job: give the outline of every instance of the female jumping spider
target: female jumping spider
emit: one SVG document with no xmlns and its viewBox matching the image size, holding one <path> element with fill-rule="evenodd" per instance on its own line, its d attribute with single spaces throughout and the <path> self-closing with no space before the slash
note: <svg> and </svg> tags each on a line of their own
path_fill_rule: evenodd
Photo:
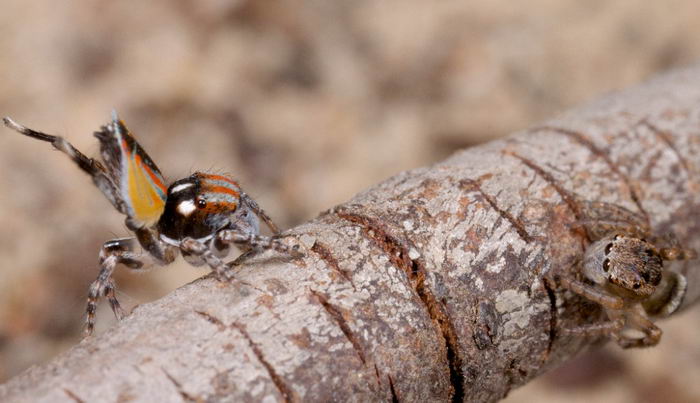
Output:
<svg viewBox="0 0 700 403">
<path fill-rule="evenodd" d="M 683 275 L 669 270 L 664 270 L 663 261 L 693 259 L 697 257 L 696 251 L 679 248 L 673 241 L 666 240 L 666 247 L 661 247 L 665 240 L 653 237 L 651 229 L 642 217 L 620 206 L 601 202 L 581 202 L 586 218 L 576 223 L 583 226 L 593 243 L 588 246 L 583 257 L 582 272 L 585 282 L 570 275 L 555 275 L 562 286 L 601 305 L 610 321 L 571 329 L 567 332 L 590 335 L 607 334 L 623 348 L 654 346 L 659 342 L 662 332 L 648 317 L 668 316 L 680 307 L 688 285 Z M 622 333 L 627 326 L 644 332 L 644 338 L 635 338 Z"/>
<path fill-rule="evenodd" d="M 113 112 L 112 121 L 94 133 L 100 143 L 101 162 L 86 156 L 61 137 L 50 135 L 24 127 L 7 117 L 3 119 L 6 126 L 24 135 L 50 143 L 57 149 L 68 155 L 81 169 L 91 176 L 93 182 L 118 211 L 126 215 L 125 225 L 136 236 L 106 241 L 99 254 L 100 274 L 91 285 L 88 293 L 85 335 L 91 335 L 94 329 L 96 307 L 100 297 L 106 297 L 116 317 L 120 320 L 125 314 L 115 296 L 115 285 L 112 275 L 118 263 L 136 271 L 152 264 L 167 265 L 174 261 L 179 251 L 190 264 L 197 266 L 207 264 L 221 281 L 233 280 L 232 268 L 241 258 L 254 250 L 271 249 L 285 253 L 291 249 L 277 239 L 259 235 L 259 218 L 275 235 L 279 232 L 278 228 L 254 200 L 242 191 L 236 182 L 225 176 L 197 172 L 186 178 L 174 182 L 167 189 L 162 175 L 156 165 L 132 136 L 121 119 Z M 235 244 L 246 253 L 230 264 L 221 261 L 229 253 L 231 244 Z"/>
</svg>

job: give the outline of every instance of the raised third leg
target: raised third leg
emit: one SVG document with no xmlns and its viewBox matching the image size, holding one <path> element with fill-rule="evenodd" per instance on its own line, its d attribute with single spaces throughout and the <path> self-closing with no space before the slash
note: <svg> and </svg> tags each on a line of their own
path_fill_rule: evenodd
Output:
<svg viewBox="0 0 700 403">
<path fill-rule="evenodd" d="M 106 297 L 116 317 L 120 319 L 124 316 L 124 312 L 117 299 L 115 293 L 115 285 L 112 275 L 118 264 L 122 264 L 133 270 L 141 269 L 145 266 L 155 263 L 166 264 L 170 262 L 159 262 L 153 259 L 149 254 L 142 252 L 136 252 L 135 249 L 139 245 L 135 238 L 121 238 L 108 241 L 103 246 L 100 252 L 99 258 L 100 270 L 97 278 L 89 287 L 86 310 L 87 314 L 85 332 L 85 336 L 91 335 L 94 331 L 95 319 L 95 315 L 99 299 L 102 297 Z"/>
</svg>

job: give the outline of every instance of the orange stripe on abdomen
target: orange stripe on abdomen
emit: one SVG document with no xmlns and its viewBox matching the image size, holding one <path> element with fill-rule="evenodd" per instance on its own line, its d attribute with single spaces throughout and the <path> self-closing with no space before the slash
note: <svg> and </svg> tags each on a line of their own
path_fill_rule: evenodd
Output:
<svg viewBox="0 0 700 403">
<path fill-rule="evenodd" d="M 147 173 L 151 179 L 154 185 L 158 187 L 162 192 L 163 195 L 165 195 L 167 191 L 167 190 L 162 180 L 162 178 L 157 175 L 156 174 L 148 165 L 139 160 L 139 164 Z"/>
<path fill-rule="evenodd" d="M 238 183 L 227 177 L 221 175 L 209 174 L 201 174 L 202 177 L 206 179 L 213 180 L 218 180 L 222 181 L 227 182 L 236 187 L 239 187 Z"/>
<path fill-rule="evenodd" d="M 237 191 L 231 188 L 223 186 L 208 186 L 204 187 L 204 192 L 207 193 L 223 193 L 228 194 L 236 198 L 240 198 L 240 193 Z"/>
</svg>

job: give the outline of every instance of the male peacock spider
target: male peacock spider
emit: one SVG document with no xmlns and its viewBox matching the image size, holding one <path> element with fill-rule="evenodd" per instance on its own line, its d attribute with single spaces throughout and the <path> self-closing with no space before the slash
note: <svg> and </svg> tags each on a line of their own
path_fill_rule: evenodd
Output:
<svg viewBox="0 0 700 403">
<path fill-rule="evenodd" d="M 85 335 L 91 335 L 94 330 L 96 309 L 99 298 L 103 296 L 108 300 L 115 315 L 119 320 L 125 315 L 115 295 L 115 285 L 112 275 L 118 263 L 136 271 L 152 264 L 167 265 L 174 261 L 179 251 L 188 263 L 197 266 L 207 264 L 221 282 L 233 280 L 232 266 L 254 250 L 272 249 L 282 253 L 290 253 L 295 251 L 274 237 L 259 235 L 259 219 L 276 235 L 279 229 L 254 200 L 241 190 L 237 182 L 225 176 L 198 172 L 174 182 L 167 188 L 159 169 L 113 111 L 112 121 L 93 134 L 100 142 L 101 161 L 86 156 L 61 137 L 42 133 L 18 124 L 8 117 L 2 119 L 6 126 L 26 136 L 51 143 L 58 150 L 66 154 L 84 171 L 91 176 L 94 183 L 118 211 L 126 215 L 125 224 L 135 236 L 107 241 L 100 250 L 99 257 L 100 270 L 97 279 L 90 285 L 87 299 Z M 228 265 L 222 259 L 228 255 L 231 243 L 237 245 L 244 253 Z"/>
</svg>

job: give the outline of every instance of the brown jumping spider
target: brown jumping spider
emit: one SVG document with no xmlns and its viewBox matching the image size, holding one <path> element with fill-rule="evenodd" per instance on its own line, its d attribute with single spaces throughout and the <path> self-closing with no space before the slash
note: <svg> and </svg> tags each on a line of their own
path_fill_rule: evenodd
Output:
<svg viewBox="0 0 700 403">
<path fill-rule="evenodd" d="M 697 258 L 696 251 L 679 248 L 672 239 L 662 239 L 655 237 L 645 219 L 621 206 L 599 202 L 581 202 L 584 219 L 578 221 L 576 225 L 584 227 L 592 243 L 586 249 L 581 267 L 581 273 L 585 279 L 580 280 L 571 275 L 554 275 L 562 286 L 601 305 L 607 314 L 608 321 L 567 330 L 568 333 L 592 335 L 606 334 L 624 348 L 654 346 L 659 342 L 662 332 L 649 318 L 668 316 L 680 307 L 685 293 L 687 284 L 684 275 L 663 268 L 663 260 L 683 260 Z M 645 333 L 643 337 L 631 337 L 623 333 L 627 326 Z"/>
<path fill-rule="evenodd" d="M 77 166 L 91 176 L 93 182 L 117 210 L 126 216 L 125 224 L 135 237 L 114 239 L 105 243 L 99 254 L 100 273 L 89 289 L 87 305 L 86 335 L 93 333 L 97 303 L 102 296 L 107 299 L 116 317 L 120 320 L 125 314 L 115 296 L 115 283 L 111 275 L 119 263 L 136 271 L 152 265 L 171 264 L 180 252 L 191 265 L 208 265 L 222 281 L 233 279 L 232 268 L 243 256 L 255 250 L 272 249 L 285 253 L 295 252 L 277 239 L 259 235 L 259 223 L 261 219 L 273 233 L 278 234 L 278 228 L 252 198 L 242 191 L 237 182 L 226 176 L 198 172 L 172 183 L 167 187 L 160 170 L 133 137 L 121 119 L 114 112 L 112 121 L 94 133 L 100 143 L 101 161 L 86 156 L 61 137 L 46 134 L 21 126 L 8 118 L 4 118 L 5 125 L 27 136 L 51 143 L 53 147 L 69 156 Z M 230 245 L 235 245 L 246 252 L 229 265 L 222 260 L 230 251 Z"/>
</svg>

